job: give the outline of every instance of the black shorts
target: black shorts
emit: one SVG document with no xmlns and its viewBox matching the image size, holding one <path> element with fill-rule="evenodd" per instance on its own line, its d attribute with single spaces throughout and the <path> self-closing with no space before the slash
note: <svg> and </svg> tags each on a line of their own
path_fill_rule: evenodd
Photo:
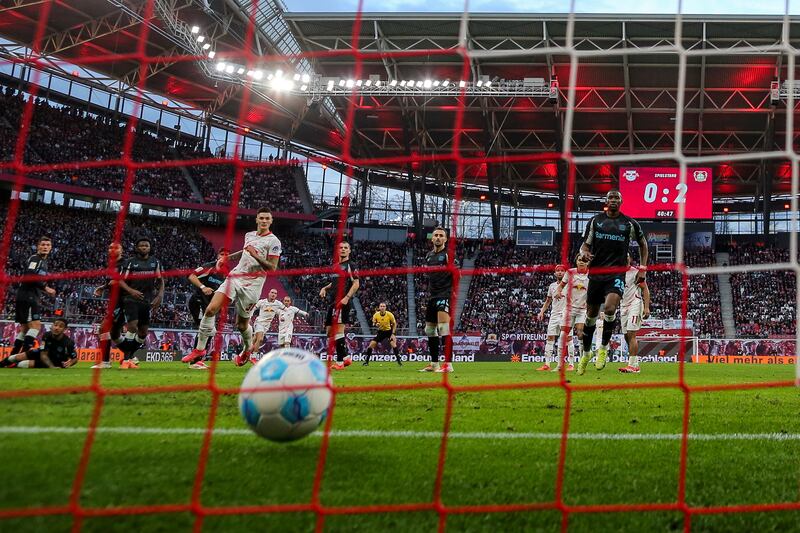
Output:
<svg viewBox="0 0 800 533">
<path fill-rule="evenodd" d="M 199 327 L 202 316 L 207 306 L 205 302 L 193 295 L 188 302 L 188 307 L 190 311 L 191 316 L 193 320 L 195 328 Z"/>
<path fill-rule="evenodd" d="M 332 304 L 328 308 L 326 312 L 324 325 L 327 327 L 336 324 L 348 324 L 351 308 L 351 303 L 349 300 L 348 303 L 337 308 L 337 306 Z"/>
<path fill-rule="evenodd" d="M 379 330 L 376 335 L 372 340 L 378 344 L 380 344 L 387 340 L 391 338 L 392 334 L 392 330 Z"/>
<path fill-rule="evenodd" d="M 138 326 L 147 326 L 150 322 L 150 316 L 151 306 L 150 302 L 130 300 L 126 299 L 123 303 L 124 314 L 126 323 L 136 320 L 138 321 Z"/>
<path fill-rule="evenodd" d="M 445 298 L 430 298 L 427 302 L 425 314 L 425 323 L 438 323 L 438 312 L 450 313 L 450 302 L 449 296 Z"/>
<path fill-rule="evenodd" d="M 602 305 L 605 301 L 607 295 L 613 293 L 622 296 L 624 292 L 625 284 L 625 274 L 618 274 L 620 275 L 607 276 L 596 278 L 589 277 L 589 281 L 587 293 L 587 305 Z"/>
<path fill-rule="evenodd" d="M 35 295 L 24 293 L 18 293 L 15 306 L 15 322 L 21 324 L 27 324 L 32 321 L 36 321 L 41 320 L 41 307 L 39 297 Z"/>
<path fill-rule="evenodd" d="M 26 356 L 27 360 L 34 363 L 34 368 L 50 368 L 42 362 L 41 356 L 42 350 L 40 349 L 35 349 L 27 351 Z M 58 368 L 62 368 L 65 361 L 62 360 L 49 354 L 48 355 L 51 362 L 54 366 Z"/>
</svg>

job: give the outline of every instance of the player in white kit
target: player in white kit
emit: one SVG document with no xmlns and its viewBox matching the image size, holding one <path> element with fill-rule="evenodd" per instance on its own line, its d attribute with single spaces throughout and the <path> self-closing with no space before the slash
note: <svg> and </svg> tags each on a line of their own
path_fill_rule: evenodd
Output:
<svg viewBox="0 0 800 533">
<path fill-rule="evenodd" d="M 618 369 L 622 373 L 640 373 L 638 353 L 638 346 L 637 333 L 641 327 L 642 321 L 650 316 L 650 293 L 647 283 L 643 280 L 639 284 L 639 269 L 631 265 L 631 258 L 629 254 L 628 260 L 629 268 L 625 275 L 625 287 L 621 304 L 621 328 L 627 342 L 629 351 L 628 365 Z"/>
<path fill-rule="evenodd" d="M 569 269 L 563 277 L 557 290 L 557 296 L 565 298 L 565 309 L 563 317 L 561 335 L 559 342 L 559 348 L 565 341 L 568 352 L 568 370 L 572 371 L 574 367 L 572 363 L 575 359 L 575 354 L 573 338 L 573 329 L 578 338 L 582 353 L 583 328 L 586 321 L 587 307 L 588 269 L 589 263 L 583 257 L 579 256 L 576 262 L 576 268 Z M 568 298 L 563 290 L 569 285 L 569 293 Z M 553 370 L 557 372 L 560 368 L 560 360 Z"/>
<path fill-rule="evenodd" d="M 294 319 L 296 315 L 308 317 L 308 313 L 292 305 L 292 299 L 288 296 L 283 297 L 283 307 L 278 313 L 279 320 L 278 343 L 280 347 L 289 348 L 291 344 L 294 327 Z"/>
<path fill-rule="evenodd" d="M 254 327 L 255 338 L 253 345 L 253 351 L 257 351 L 261 348 L 265 334 L 269 329 L 274 318 L 279 311 L 284 308 L 284 304 L 277 299 L 277 289 L 271 289 L 268 294 L 267 298 L 259 300 L 256 304 L 255 308 L 259 313 L 255 320 Z"/>
<path fill-rule="evenodd" d="M 540 371 L 546 371 L 551 370 L 550 362 L 555 362 L 554 351 L 555 342 L 560 333 L 567 299 L 558 293 L 559 286 L 566 272 L 566 268 L 562 265 L 557 265 L 554 272 L 556 280 L 549 286 L 546 298 L 538 315 L 538 320 L 542 321 L 548 308 L 552 305 L 547 331 L 547 335 L 545 347 L 545 361 L 543 365 L 536 370 Z"/>
<path fill-rule="evenodd" d="M 269 230 L 273 220 L 271 212 L 268 208 L 259 208 L 256 217 L 257 231 L 248 232 L 245 236 L 243 250 L 231 255 L 230 260 L 239 257 L 239 262 L 215 293 L 206 309 L 198 330 L 197 344 L 192 353 L 198 358 L 205 356 L 208 339 L 215 334 L 215 319 L 220 310 L 233 302 L 237 315 L 237 328 L 242 333 L 243 349 L 233 360 L 238 367 L 246 364 L 251 355 L 253 340 L 253 331 L 250 322 L 255 306 L 261 295 L 265 279 L 263 272 L 277 270 L 281 249 L 280 240 Z"/>
</svg>

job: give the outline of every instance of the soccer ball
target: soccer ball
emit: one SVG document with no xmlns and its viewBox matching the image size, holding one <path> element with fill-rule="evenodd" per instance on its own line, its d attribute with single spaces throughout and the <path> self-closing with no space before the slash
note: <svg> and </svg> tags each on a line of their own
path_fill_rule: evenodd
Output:
<svg viewBox="0 0 800 533">
<path fill-rule="evenodd" d="M 313 432 L 326 418 L 332 398 L 330 374 L 321 361 L 310 352 L 294 348 L 280 348 L 268 353 L 248 371 L 242 383 L 238 401 L 241 414 L 254 432 L 267 439 L 280 442 L 296 440 Z M 277 390 L 252 390 L 256 388 L 272 388 Z M 277 387 L 292 387 L 282 390 Z"/>
</svg>

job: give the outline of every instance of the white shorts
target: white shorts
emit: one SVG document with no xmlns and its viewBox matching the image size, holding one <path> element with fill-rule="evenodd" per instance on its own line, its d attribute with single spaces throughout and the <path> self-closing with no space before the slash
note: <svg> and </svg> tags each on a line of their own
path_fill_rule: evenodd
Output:
<svg viewBox="0 0 800 533">
<path fill-rule="evenodd" d="M 223 294 L 234 302 L 236 311 L 239 317 L 250 319 L 255 309 L 255 306 L 261 295 L 263 284 L 251 285 L 246 285 L 238 278 L 234 278 L 228 277 L 216 291 Z"/>
<path fill-rule="evenodd" d="M 641 328 L 642 322 L 642 305 L 635 305 L 628 308 L 621 309 L 621 329 L 623 334 L 637 331 Z"/>
<path fill-rule="evenodd" d="M 547 337 L 556 337 L 560 335 L 562 326 L 563 318 L 563 313 L 557 314 L 551 314 L 548 325 L 547 330 Z"/>
<path fill-rule="evenodd" d="M 271 323 L 271 321 L 269 322 L 263 320 L 259 320 L 257 319 L 254 324 L 254 333 L 266 333 L 268 330 Z"/>
<path fill-rule="evenodd" d="M 293 333 L 293 331 L 284 332 L 278 331 L 278 345 L 281 346 L 285 344 L 291 344 Z"/>
<path fill-rule="evenodd" d="M 567 328 L 571 330 L 575 325 L 580 324 L 585 324 L 586 320 L 587 312 L 586 308 L 574 308 L 566 315 L 562 321 L 562 326 Z"/>
</svg>

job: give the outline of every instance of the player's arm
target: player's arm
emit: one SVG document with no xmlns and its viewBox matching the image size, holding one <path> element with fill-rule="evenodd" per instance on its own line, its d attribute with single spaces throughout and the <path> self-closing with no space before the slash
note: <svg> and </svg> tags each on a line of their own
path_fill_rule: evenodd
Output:
<svg viewBox="0 0 800 533">
<path fill-rule="evenodd" d="M 373 314 L 372 321 L 372 326 L 374 327 L 378 325 L 377 322 L 378 318 L 378 314 L 377 312 Z"/>
<path fill-rule="evenodd" d="M 37 276 L 39 275 L 39 268 L 41 261 L 38 257 L 35 261 L 28 261 L 24 274 L 26 275 Z M 47 286 L 47 282 L 44 280 L 40 281 L 34 282 L 36 286 L 50 296 L 54 296 L 56 293 L 55 289 Z"/>
<path fill-rule="evenodd" d="M 594 240 L 594 224 L 595 218 L 590 219 L 584 231 L 583 237 L 583 241 L 581 245 L 579 255 L 585 257 L 590 261 L 594 257 L 591 253 L 591 246 Z"/>
<path fill-rule="evenodd" d="M 269 255 L 265 258 L 261 257 L 256 249 L 252 245 L 248 245 L 245 249 L 259 264 L 264 270 L 268 270 L 273 271 L 277 270 L 279 259 L 279 255 Z"/>
<path fill-rule="evenodd" d="M 635 236 L 640 248 L 640 265 L 637 277 L 637 282 L 641 283 L 645 280 L 649 256 L 649 250 L 646 237 L 639 224 L 634 219 L 632 223 L 634 227 Z"/>
<path fill-rule="evenodd" d="M 341 304 L 343 305 L 347 304 L 354 296 L 358 290 L 360 286 L 360 281 L 358 278 L 354 278 L 350 290 L 342 297 Z"/>
<path fill-rule="evenodd" d="M 551 297 L 548 295 L 545 300 L 538 316 L 538 320 L 543 320 L 544 316 L 552 301 Z"/>
<path fill-rule="evenodd" d="M 644 280 L 641 285 L 642 289 L 643 305 L 643 318 L 649 318 L 650 314 L 650 309 L 651 297 L 649 288 L 646 282 Z"/>
<path fill-rule="evenodd" d="M 332 282 L 327 284 L 320 289 L 319 295 L 321 298 L 325 298 L 328 290 L 332 289 Z"/>
<path fill-rule="evenodd" d="M 210 272 L 210 268 L 208 268 L 204 265 L 196 268 L 188 277 L 189 282 L 194 286 L 201 290 L 206 296 L 210 296 L 214 292 L 211 288 L 204 285 L 203 280 L 200 279 L 200 277 L 206 278 Z"/>
<path fill-rule="evenodd" d="M 393 336 L 395 336 L 397 327 L 397 323 L 395 318 L 393 314 L 390 313 L 391 334 Z"/>
<path fill-rule="evenodd" d="M 119 280 L 120 287 L 130 295 L 135 298 L 139 300 L 143 300 L 145 296 L 141 292 L 129 286 L 126 281 L 130 273 L 130 263 L 128 263 L 125 268 L 122 276 Z"/>
<path fill-rule="evenodd" d="M 52 363 L 45 346 L 40 351 L 39 356 L 39 360 L 48 368 L 58 368 Z"/>
<path fill-rule="evenodd" d="M 163 300 L 164 293 L 165 289 L 165 281 L 162 275 L 162 268 L 160 262 L 159 262 L 156 268 L 156 272 L 157 278 L 159 282 L 159 289 L 157 295 L 151 303 L 152 308 L 156 308 L 160 306 Z"/>
</svg>

